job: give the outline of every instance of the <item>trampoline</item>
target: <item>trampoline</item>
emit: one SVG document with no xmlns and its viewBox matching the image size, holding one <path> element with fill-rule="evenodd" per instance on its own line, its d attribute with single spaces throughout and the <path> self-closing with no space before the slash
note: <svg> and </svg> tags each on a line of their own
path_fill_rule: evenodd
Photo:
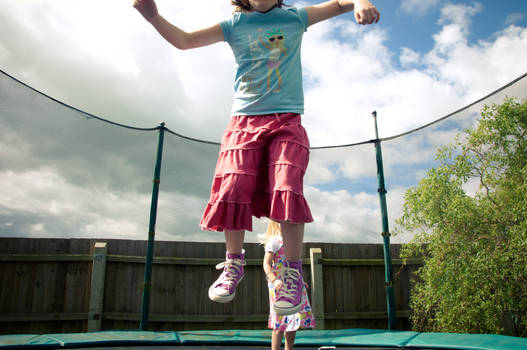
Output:
<svg viewBox="0 0 527 350">
<path fill-rule="evenodd" d="M 131 350 L 145 349 L 152 350 L 245 349 L 270 349 L 271 331 L 243 330 L 228 330 L 226 331 L 192 331 L 170 332 L 126 331 L 107 331 L 87 333 L 53 334 L 4 335 L 0 336 L 0 349 L 86 349 L 113 350 L 124 349 Z M 295 348 L 304 349 L 366 349 L 370 350 L 401 349 L 422 349 L 497 350 L 527 350 L 527 339 L 508 336 L 484 334 L 422 333 L 407 331 L 394 331 L 366 329 L 344 329 L 342 330 L 308 330 L 298 331 L 295 343 Z"/>
</svg>

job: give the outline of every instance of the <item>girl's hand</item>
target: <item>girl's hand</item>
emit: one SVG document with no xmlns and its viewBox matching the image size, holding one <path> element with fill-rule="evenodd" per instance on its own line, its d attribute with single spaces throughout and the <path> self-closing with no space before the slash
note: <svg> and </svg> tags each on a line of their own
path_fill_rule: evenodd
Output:
<svg viewBox="0 0 527 350">
<path fill-rule="evenodd" d="M 362 25 L 376 23 L 380 20 L 380 13 L 376 7 L 371 3 L 367 0 L 354 0 L 354 15 L 357 23 Z"/>
<path fill-rule="evenodd" d="M 273 282 L 273 284 L 276 290 L 281 289 L 283 285 L 283 282 L 279 279 L 275 279 Z"/>
<path fill-rule="evenodd" d="M 150 22 L 153 19 L 157 16 L 158 16 L 158 10 L 156 4 L 153 0 L 135 0 L 133 6 L 146 20 Z"/>
</svg>

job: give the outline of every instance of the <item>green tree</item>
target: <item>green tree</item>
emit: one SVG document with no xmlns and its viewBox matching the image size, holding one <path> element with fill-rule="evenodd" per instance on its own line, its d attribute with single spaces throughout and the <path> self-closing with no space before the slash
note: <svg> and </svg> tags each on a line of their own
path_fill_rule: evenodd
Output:
<svg viewBox="0 0 527 350">
<path fill-rule="evenodd" d="M 459 135 L 454 144 L 437 150 L 439 166 L 430 170 L 425 178 L 415 187 L 406 192 L 402 217 L 396 221 L 397 231 L 410 231 L 415 233 L 414 239 L 403 247 L 403 257 L 424 256 L 424 264 L 416 273 L 410 302 L 412 326 L 415 331 L 430 331 L 476 333 L 504 333 L 504 324 L 511 324 L 515 335 L 527 337 L 527 100 L 506 99 L 502 105 L 484 106 L 478 125 Z M 476 180 L 479 184 L 479 191 L 469 194 L 465 189 Z"/>
</svg>

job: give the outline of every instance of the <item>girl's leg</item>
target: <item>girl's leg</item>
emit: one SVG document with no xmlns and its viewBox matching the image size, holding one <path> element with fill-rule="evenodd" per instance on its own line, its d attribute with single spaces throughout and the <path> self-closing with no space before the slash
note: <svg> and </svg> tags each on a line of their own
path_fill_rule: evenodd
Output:
<svg viewBox="0 0 527 350">
<path fill-rule="evenodd" d="M 286 222 L 281 222 L 281 226 L 283 242 L 286 259 L 289 261 L 296 261 L 302 259 L 302 251 L 304 231 L 304 224 L 294 224 Z"/>
<path fill-rule="evenodd" d="M 272 333 L 272 350 L 280 350 L 283 336 L 283 332 L 278 330 L 273 330 Z"/>
<path fill-rule="evenodd" d="M 277 293 L 277 300 L 273 306 L 274 311 L 279 315 L 288 315 L 296 313 L 300 310 L 302 305 L 301 300 L 303 286 L 302 255 L 302 251 L 304 228 L 304 224 L 294 224 L 285 222 L 281 222 L 282 237 L 285 254 L 287 260 L 283 275 L 283 287 Z"/>
<path fill-rule="evenodd" d="M 289 332 L 285 332 L 285 350 L 293 350 L 296 333 L 296 331 L 293 331 Z"/>
<path fill-rule="evenodd" d="M 226 261 L 218 266 L 217 269 L 223 268 L 223 271 L 219 278 L 215 281 L 209 289 L 209 298 L 213 301 L 224 303 L 229 302 L 234 298 L 237 285 L 241 280 L 243 276 L 245 261 L 244 262 L 245 253 L 243 249 L 244 235 L 245 231 L 227 231 L 226 229 L 225 234 L 226 247 L 227 251 L 226 256 Z"/>
<path fill-rule="evenodd" d="M 301 298 L 303 286 L 302 265 L 302 251 L 304 231 L 304 224 L 294 224 L 290 222 L 309 222 L 313 220 L 308 206 L 303 195 L 303 177 L 307 166 L 309 155 L 309 143 L 306 133 L 300 123 L 300 116 L 291 114 L 277 116 L 277 122 L 280 126 L 273 136 L 277 137 L 269 144 L 268 164 L 274 165 L 269 167 L 269 188 L 277 199 L 286 202 L 281 205 L 270 208 L 270 216 L 280 216 L 284 251 L 287 260 L 282 275 L 283 286 L 277 293 L 277 299 L 273 306 L 274 311 L 279 315 L 289 315 L 298 312 L 301 308 Z M 282 196 L 282 191 L 290 191 L 290 196 Z"/>
<path fill-rule="evenodd" d="M 231 231 L 225 230 L 224 234 L 225 234 L 226 249 L 228 253 L 240 255 L 238 254 L 242 254 L 244 239 L 244 237 L 245 231 Z"/>
</svg>

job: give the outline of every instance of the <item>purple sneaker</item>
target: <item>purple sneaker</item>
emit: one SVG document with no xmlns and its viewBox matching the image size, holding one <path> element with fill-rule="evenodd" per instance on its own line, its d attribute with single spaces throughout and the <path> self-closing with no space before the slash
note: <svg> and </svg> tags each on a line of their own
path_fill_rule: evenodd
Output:
<svg viewBox="0 0 527 350">
<path fill-rule="evenodd" d="M 294 261 L 287 262 L 288 266 L 284 266 L 284 270 L 281 275 L 283 285 L 281 289 L 277 291 L 277 299 L 273 306 L 274 311 L 278 315 L 290 315 L 299 312 L 301 308 L 301 298 L 304 285 L 302 267 L 302 260 Z"/>
<path fill-rule="evenodd" d="M 245 253 L 244 249 L 241 254 L 234 254 L 226 253 L 226 261 L 216 265 L 216 269 L 223 269 L 223 271 L 219 278 L 213 283 L 209 289 L 209 298 L 213 301 L 221 303 L 225 303 L 229 302 L 234 298 L 237 285 L 243 277 L 245 261 L 244 262 Z"/>
</svg>

